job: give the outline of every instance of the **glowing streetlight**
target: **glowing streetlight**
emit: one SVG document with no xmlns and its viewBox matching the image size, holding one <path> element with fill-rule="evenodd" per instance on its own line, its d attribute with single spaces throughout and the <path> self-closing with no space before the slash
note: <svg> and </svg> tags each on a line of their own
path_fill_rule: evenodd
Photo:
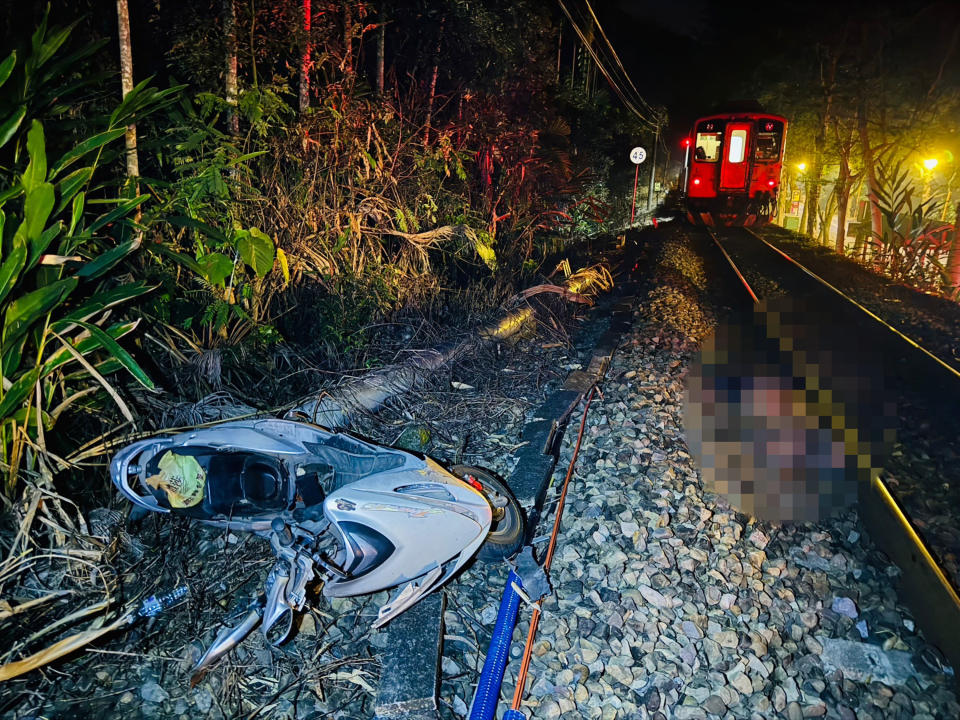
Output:
<svg viewBox="0 0 960 720">
<path fill-rule="evenodd" d="M 805 162 L 801 162 L 797 164 L 797 168 L 802 172 L 805 171 L 807 166 Z"/>
<path fill-rule="evenodd" d="M 938 166 L 938 158 L 927 158 L 922 161 L 923 166 L 926 170 L 931 171 Z"/>
</svg>

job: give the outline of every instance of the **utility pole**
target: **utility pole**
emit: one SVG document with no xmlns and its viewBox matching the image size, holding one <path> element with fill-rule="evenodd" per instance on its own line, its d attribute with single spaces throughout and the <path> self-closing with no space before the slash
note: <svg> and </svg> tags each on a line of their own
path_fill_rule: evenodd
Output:
<svg viewBox="0 0 960 720">
<path fill-rule="evenodd" d="M 659 143 L 660 129 L 659 120 L 656 126 L 655 142 L 653 146 L 652 155 L 651 171 L 649 184 L 647 208 L 648 211 L 652 209 L 652 206 L 654 194 L 654 186 L 656 170 L 657 151 L 657 147 Z"/>
</svg>

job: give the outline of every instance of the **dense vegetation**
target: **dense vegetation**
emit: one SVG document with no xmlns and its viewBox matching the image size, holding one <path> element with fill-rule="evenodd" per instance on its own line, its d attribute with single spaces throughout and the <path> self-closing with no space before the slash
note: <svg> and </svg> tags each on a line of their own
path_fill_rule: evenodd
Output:
<svg viewBox="0 0 960 720">
<path fill-rule="evenodd" d="M 952 3 L 875 7 L 866 12 L 851 12 L 846 6 L 822 7 L 808 14 L 801 13 L 791 31 L 791 42 L 783 43 L 760 62 L 745 89 L 759 94 L 768 106 L 791 118 L 784 178 L 785 196 L 781 211 L 788 209 L 790 199 L 801 200 L 805 209 L 799 228 L 813 238 L 866 262 L 896 280 L 910 282 L 925 289 L 954 293 L 960 277 L 960 254 L 950 254 L 951 237 L 935 230 L 956 220 L 957 158 L 957 119 L 960 115 L 960 16 Z"/>
<path fill-rule="evenodd" d="M 394 312 L 445 307 L 450 292 L 469 293 L 474 306 L 490 307 L 539 270 L 549 249 L 610 219 L 608 157 L 617 134 L 639 129 L 598 90 L 587 67 L 560 72 L 557 63 L 557 18 L 534 2 L 468 3 L 312 2 L 242 3 L 224 2 L 130 6 L 134 61 L 141 36 L 148 49 L 134 89 L 122 95 L 117 71 L 114 4 L 94 4 L 70 26 L 55 26 L 56 13 L 21 9 L 20 21 L 36 20 L 32 37 L 9 36 L 0 69 L 0 227 L 4 249 L 0 277 L 3 322 L 0 439 L 7 497 L 18 496 L 18 479 L 48 484 L 81 442 L 124 421 L 142 427 L 157 402 L 134 388 L 163 389 L 189 401 L 225 387 L 263 408 L 279 398 L 273 387 L 260 398 L 241 391 L 270 376 L 279 358 L 299 357 L 332 368 L 362 364 L 365 328 Z M 124 147 L 125 130 L 136 124 L 137 142 Z M 150 36 L 135 31 L 149 22 Z"/>
</svg>

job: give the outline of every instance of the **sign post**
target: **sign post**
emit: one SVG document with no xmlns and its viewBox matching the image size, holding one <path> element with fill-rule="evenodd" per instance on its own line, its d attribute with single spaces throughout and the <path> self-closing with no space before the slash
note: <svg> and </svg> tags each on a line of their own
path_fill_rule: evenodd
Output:
<svg viewBox="0 0 960 720">
<path fill-rule="evenodd" d="M 652 209 L 654 197 L 654 189 L 657 155 L 657 148 L 659 141 L 660 125 L 658 124 L 656 129 L 656 133 L 654 145 L 652 152 L 652 166 L 650 176 L 648 195 L 647 206 L 648 210 Z"/>
<path fill-rule="evenodd" d="M 633 225 L 635 216 L 636 193 L 637 189 L 639 169 L 639 165 L 643 163 L 646 157 L 646 150 L 642 147 L 638 146 L 633 148 L 630 152 L 629 159 L 636 165 L 635 174 L 635 178 L 633 190 L 633 195 L 631 211 L 631 226 Z"/>
</svg>

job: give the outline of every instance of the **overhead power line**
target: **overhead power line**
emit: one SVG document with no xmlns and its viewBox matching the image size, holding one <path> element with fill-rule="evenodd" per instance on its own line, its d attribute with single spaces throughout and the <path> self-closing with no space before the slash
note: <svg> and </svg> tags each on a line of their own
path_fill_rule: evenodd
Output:
<svg viewBox="0 0 960 720">
<path fill-rule="evenodd" d="M 591 17 L 588 23 L 598 29 L 606 45 L 600 45 L 599 52 L 588 37 L 563 0 L 557 1 L 583 45 L 593 59 L 597 66 L 625 107 L 651 128 L 658 129 L 664 122 L 663 111 L 655 108 L 645 101 L 630 78 L 612 45 L 607 37 L 588 0 L 585 1 Z M 600 56 L 600 52 L 613 58 L 613 63 L 606 62 Z M 626 82 L 615 77 L 620 74 Z"/>
<path fill-rule="evenodd" d="M 660 113 L 650 105 L 646 101 L 640 94 L 633 82 L 630 76 L 625 69 L 617 53 L 602 27 L 591 5 L 589 0 L 584 1 L 593 21 L 610 51 L 617 66 L 632 89 L 636 97 L 645 108 L 653 115 L 658 116 Z"/>
</svg>

